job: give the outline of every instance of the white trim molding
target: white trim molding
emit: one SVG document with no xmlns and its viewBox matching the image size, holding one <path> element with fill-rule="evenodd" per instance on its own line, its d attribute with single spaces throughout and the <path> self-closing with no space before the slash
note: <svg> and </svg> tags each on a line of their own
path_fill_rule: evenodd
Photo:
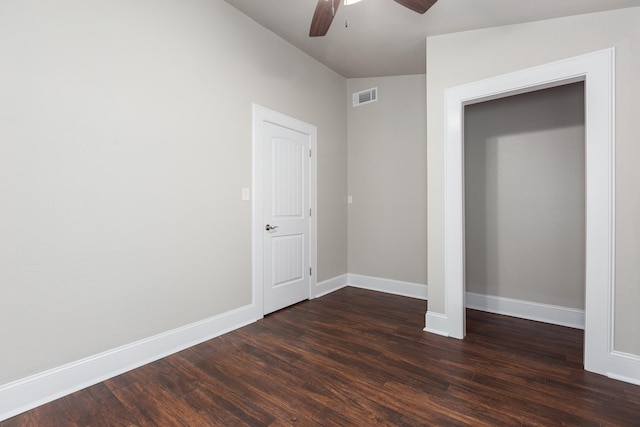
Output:
<svg viewBox="0 0 640 427">
<path fill-rule="evenodd" d="M 117 348 L 25 378 L 0 386 L 0 421 L 4 420 L 59 398 L 170 355 L 256 321 L 254 306 L 247 306 L 235 310 Z"/>
<path fill-rule="evenodd" d="M 344 275 L 337 276 L 331 279 L 325 280 L 317 284 L 315 288 L 314 292 L 312 292 L 311 298 L 318 298 L 348 286 L 348 274 L 342 274 Z"/>
<path fill-rule="evenodd" d="M 547 323 L 579 329 L 584 329 L 584 318 L 585 314 L 584 310 L 521 300 L 474 293 L 470 292 L 466 292 L 466 307 L 472 309 Z"/>
<path fill-rule="evenodd" d="M 615 81 L 615 52 L 612 48 L 452 88 L 445 90 L 445 168 L 445 251 L 445 314 L 449 336 L 461 339 L 465 336 L 465 241 L 463 148 L 464 106 L 579 81 L 585 81 L 586 225 L 586 243 L 585 354 L 584 365 L 586 370 L 606 375 L 613 358 L 613 299 L 614 281 L 615 155 L 614 145 Z"/>
<path fill-rule="evenodd" d="M 180 351 L 252 323 L 263 316 L 256 317 L 258 310 L 254 305 L 250 305 L 117 348 L 22 379 L 0 386 L 0 422 L 39 406 Z M 426 299 L 426 285 L 358 275 L 344 274 L 317 284 L 316 298 L 348 286 L 422 299 Z M 606 375 L 614 379 L 640 385 L 640 357 L 633 355 L 615 351 L 609 354 L 610 359 L 609 370 Z M 427 312 L 425 317 L 426 325 L 424 331 L 448 337 L 449 319 L 441 313 Z M 349 280 L 354 278 L 360 285 L 348 285 Z"/>
<path fill-rule="evenodd" d="M 609 368 L 607 376 L 614 379 L 634 384 L 640 386 L 640 356 L 617 351 L 613 350 L 610 355 Z"/>
<path fill-rule="evenodd" d="M 443 336 L 449 337 L 448 326 L 449 328 L 449 319 L 445 315 L 435 312 L 427 311 L 425 318 L 425 325 L 424 331 Z"/>
<path fill-rule="evenodd" d="M 396 295 L 409 297 L 419 299 L 426 300 L 428 295 L 428 288 L 426 284 L 422 284 L 375 277 L 367 276 L 356 274 L 348 274 L 348 285 L 353 287 L 388 293 Z"/>
</svg>

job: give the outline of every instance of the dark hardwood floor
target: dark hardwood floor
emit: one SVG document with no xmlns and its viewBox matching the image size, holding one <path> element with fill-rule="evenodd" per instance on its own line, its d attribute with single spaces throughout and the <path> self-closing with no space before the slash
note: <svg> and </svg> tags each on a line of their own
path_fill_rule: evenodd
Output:
<svg viewBox="0 0 640 427">
<path fill-rule="evenodd" d="M 545 426 L 568 425 L 593 426 L 640 426 L 640 388 L 582 370 L 583 331 L 469 310 L 467 318 L 468 337 L 461 341 L 422 332 L 426 302 L 348 287 L 319 299 L 307 301 L 275 313 L 258 322 L 68 396 L 0 423 L 0 427 L 29 426 L 282 426 L 286 425 L 319 426 L 425 425 L 430 426 L 472 425 L 477 426 Z"/>
</svg>

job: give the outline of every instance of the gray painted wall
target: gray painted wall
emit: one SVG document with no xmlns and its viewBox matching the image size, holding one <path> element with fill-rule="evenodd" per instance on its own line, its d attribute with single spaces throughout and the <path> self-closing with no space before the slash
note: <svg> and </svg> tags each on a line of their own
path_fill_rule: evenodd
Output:
<svg viewBox="0 0 640 427">
<path fill-rule="evenodd" d="M 354 198 L 348 209 L 349 223 L 348 265 L 350 273 L 422 284 L 426 284 L 427 269 L 426 262 L 427 227 L 425 190 L 426 186 L 426 176 L 425 75 L 354 79 L 348 80 L 348 133 L 349 157 L 348 166 L 349 192 Z M 350 94 L 377 86 L 379 101 L 352 108 Z"/>
<path fill-rule="evenodd" d="M 471 292 L 580 309 L 584 309 L 585 283 L 585 250 L 584 83 L 575 83 L 554 88 L 472 105 L 465 107 L 465 149 L 466 289 Z"/>
<path fill-rule="evenodd" d="M 241 201 L 241 187 L 251 187 L 252 102 L 318 126 L 318 281 L 347 273 L 347 159 L 346 80 L 220 0 L 122 1 L 0 1 L 0 306 L 0 385 L 36 373 L 245 306 L 251 302 L 251 202 Z"/>
</svg>

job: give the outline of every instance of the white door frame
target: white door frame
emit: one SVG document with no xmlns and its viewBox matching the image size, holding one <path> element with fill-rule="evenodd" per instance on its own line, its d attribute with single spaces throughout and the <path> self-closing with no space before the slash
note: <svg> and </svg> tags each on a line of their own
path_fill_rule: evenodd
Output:
<svg viewBox="0 0 640 427">
<path fill-rule="evenodd" d="M 309 224 L 309 264 L 312 272 L 309 282 L 309 297 L 314 298 L 313 291 L 316 287 L 317 261 L 317 157 L 317 127 L 312 125 L 253 103 L 252 108 L 252 191 L 253 195 L 252 200 L 252 305 L 255 311 L 255 318 L 259 319 L 264 316 L 264 306 L 263 302 L 264 288 L 263 264 L 264 252 L 263 195 L 262 186 L 263 167 L 262 163 L 263 155 L 263 123 L 267 122 L 305 134 L 309 136 L 309 146 L 312 153 L 309 164 L 309 202 L 311 213 Z"/>
<path fill-rule="evenodd" d="M 579 81 L 585 81 L 586 225 L 586 290 L 585 313 L 585 369 L 606 375 L 611 373 L 611 357 L 614 353 L 613 342 L 614 256 L 615 180 L 614 121 L 614 49 L 612 48 L 445 90 L 445 320 L 440 324 L 447 325 L 446 335 L 460 339 L 465 336 L 465 229 L 464 206 L 464 106 Z"/>
</svg>

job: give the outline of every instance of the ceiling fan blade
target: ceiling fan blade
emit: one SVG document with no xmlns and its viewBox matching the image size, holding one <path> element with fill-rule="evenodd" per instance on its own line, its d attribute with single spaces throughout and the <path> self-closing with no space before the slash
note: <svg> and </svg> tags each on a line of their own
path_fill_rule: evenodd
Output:
<svg viewBox="0 0 640 427">
<path fill-rule="evenodd" d="M 394 0 L 398 3 L 418 13 L 423 14 L 436 3 L 437 0 Z"/>
<path fill-rule="evenodd" d="M 333 20 L 335 14 L 342 0 L 318 0 L 318 2 L 312 19 L 309 36 L 312 37 L 325 36 Z"/>
</svg>

